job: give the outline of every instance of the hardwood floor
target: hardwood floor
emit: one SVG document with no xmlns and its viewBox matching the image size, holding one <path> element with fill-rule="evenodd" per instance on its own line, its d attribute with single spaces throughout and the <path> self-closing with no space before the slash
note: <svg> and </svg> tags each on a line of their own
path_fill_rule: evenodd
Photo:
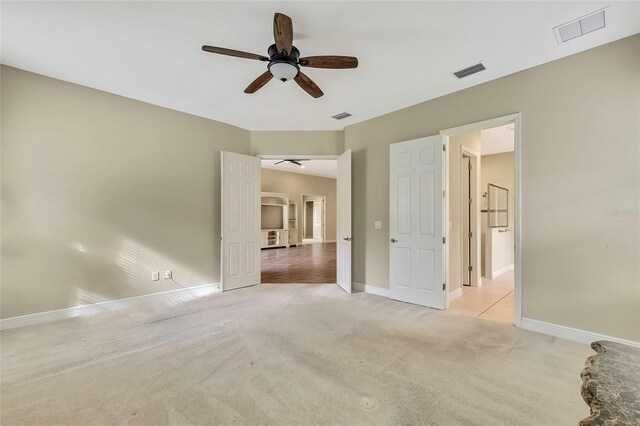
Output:
<svg viewBox="0 0 640 426">
<path fill-rule="evenodd" d="M 515 299 L 513 291 L 514 287 L 514 272 L 512 271 L 492 280 L 483 277 L 483 285 L 480 287 L 464 287 L 462 296 L 451 302 L 449 310 L 475 316 L 479 318 L 510 324 L 514 324 L 515 312 Z"/>
<path fill-rule="evenodd" d="M 261 254 L 261 266 L 262 270 L 261 283 L 336 283 L 336 243 L 319 243 L 287 248 L 262 249 Z"/>
</svg>

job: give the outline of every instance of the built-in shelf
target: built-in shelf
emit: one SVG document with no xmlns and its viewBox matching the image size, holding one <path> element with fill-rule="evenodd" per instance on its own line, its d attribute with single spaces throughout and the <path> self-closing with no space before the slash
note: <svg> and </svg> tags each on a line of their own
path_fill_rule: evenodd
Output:
<svg viewBox="0 0 640 426">
<path fill-rule="evenodd" d="M 289 245 L 298 245 L 298 241 L 297 222 L 298 213 L 297 204 L 293 202 L 288 202 L 288 215 L 289 219 L 288 223 L 289 227 L 288 238 Z"/>
<path fill-rule="evenodd" d="M 262 217 L 261 244 L 262 248 L 281 247 L 289 247 L 289 228 L 291 228 L 289 217 L 289 199 L 287 194 L 273 193 L 262 192 L 261 197 L 261 209 Z"/>
</svg>

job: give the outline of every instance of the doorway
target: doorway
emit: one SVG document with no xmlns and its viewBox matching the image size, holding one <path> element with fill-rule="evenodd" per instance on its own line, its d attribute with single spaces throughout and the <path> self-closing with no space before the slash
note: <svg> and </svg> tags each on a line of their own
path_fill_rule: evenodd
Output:
<svg viewBox="0 0 640 426">
<path fill-rule="evenodd" d="M 512 222 L 502 228 L 501 237 L 512 236 L 512 243 L 501 245 L 511 252 L 513 283 L 509 292 L 512 299 L 511 323 L 521 327 L 520 220 L 520 127 L 521 117 L 519 113 L 441 131 L 438 135 L 390 144 L 389 253 L 389 295 L 393 299 L 445 310 L 465 293 L 482 289 L 485 282 L 481 274 L 484 261 L 495 260 L 495 256 L 482 257 L 484 219 L 480 207 L 484 202 L 481 179 L 482 167 L 480 144 L 463 143 L 457 140 L 472 132 L 478 142 L 482 131 L 502 126 L 509 127 L 512 133 L 513 187 L 509 216 Z M 466 156 L 475 167 L 475 178 L 467 176 L 471 201 L 461 195 L 461 166 Z M 468 214 L 469 234 L 463 238 L 463 223 L 461 219 L 466 209 Z M 490 207 L 491 212 L 500 212 L 504 207 Z M 469 271 L 468 286 L 463 285 Z M 463 210 L 461 206 L 466 199 L 467 204 Z M 501 199 L 494 195 L 493 200 Z M 487 286 L 483 293 L 489 292 Z"/>
<path fill-rule="evenodd" d="M 480 156 L 478 152 L 462 144 L 460 151 L 461 158 L 460 167 L 460 215 L 460 257 L 461 261 L 460 278 L 462 286 L 466 287 L 479 286 L 481 281 L 480 270 L 480 257 L 478 241 L 480 237 L 480 216 L 477 208 L 479 197 L 478 174 L 480 170 Z"/>
<path fill-rule="evenodd" d="M 517 205 L 515 201 L 519 196 L 516 183 L 517 174 L 516 149 L 516 120 L 514 118 L 501 123 L 481 123 L 475 126 L 466 126 L 458 131 L 448 131 L 447 138 L 449 154 L 447 175 L 449 186 L 449 234 L 452 239 L 447 248 L 447 272 L 451 290 L 447 293 L 449 309 L 480 318 L 510 324 L 518 324 L 519 311 L 515 296 L 520 294 L 516 284 L 518 257 L 516 251 L 518 244 L 514 237 L 517 233 Z M 459 237 L 460 249 L 458 252 L 455 242 Z M 455 206 L 459 199 L 460 209 Z"/>
<path fill-rule="evenodd" d="M 323 243 L 327 241 L 326 234 L 327 228 L 326 224 L 327 218 L 326 201 L 327 195 L 302 195 L 302 196 L 303 206 L 303 229 L 302 244 L 312 244 Z M 335 243 L 335 238 L 332 239 Z"/>
<path fill-rule="evenodd" d="M 347 151 L 341 156 L 287 156 L 279 155 L 254 157 L 226 152 L 222 153 L 222 268 L 221 286 L 223 291 L 266 282 L 262 274 L 265 269 L 276 268 L 287 277 L 279 283 L 335 283 L 347 292 L 351 291 L 351 151 Z M 274 163 L 312 169 L 311 162 L 329 160 L 334 164 L 335 177 L 324 181 L 333 181 L 333 196 L 324 195 L 319 199 L 312 200 L 310 219 L 312 234 L 321 244 L 300 245 L 304 232 L 302 221 L 305 210 L 302 195 L 316 192 L 318 185 L 311 185 L 310 189 L 293 189 L 293 173 L 270 180 L 278 189 L 264 187 L 265 177 L 272 170 L 262 169 L 263 160 L 270 160 Z M 305 179 L 323 178 L 322 168 L 316 173 L 305 173 Z M 332 241 L 328 241 L 326 235 L 332 227 L 335 234 Z M 328 279 L 317 277 L 327 275 L 328 266 L 333 265 L 333 271 Z M 334 221 L 327 220 L 327 212 L 331 212 Z M 251 274 L 245 273 L 245 268 L 250 266 Z"/>
</svg>

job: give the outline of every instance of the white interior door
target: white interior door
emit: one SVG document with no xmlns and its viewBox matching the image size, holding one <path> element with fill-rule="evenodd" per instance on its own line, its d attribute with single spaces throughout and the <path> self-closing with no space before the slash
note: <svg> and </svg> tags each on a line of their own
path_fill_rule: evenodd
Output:
<svg viewBox="0 0 640 426">
<path fill-rule="evenodd" d="M 322 202 L 318 201 L 313 201 L 313 239 L 318 239 L 318 240 L 322 239 Z"/>
<path fill-rule="evenodd" d="M 390 145 L 390 298 L 397 300 L 441 309 L 445 309 L 446 296 L 443 276 L 443 245 L 444 241 L 443 214 L 443 149 L 442 138 L 438 135 L 394 144 Z"/>
<path fill-rule="evenodd" d="M 352 269 L 351 265 L 352 257 L 352 242 L 351 185 L 351 151 L 349 149 L 337 159 L 337 214 L 336 218 L 337 234 L 337 284 L 348 293 L 352 293 Z"/>
<path fill-rule="evenodd" d="M 261 277 L 260 252 L 260 235 L 261 229 L 260 222 L 261 168 L 260 158 L 228 152 L 221 152 L 222 166 L 221 215 L 222 220 L 221 229 L 221 287 L 223 291 L 259 284 Z"/>
</svg>

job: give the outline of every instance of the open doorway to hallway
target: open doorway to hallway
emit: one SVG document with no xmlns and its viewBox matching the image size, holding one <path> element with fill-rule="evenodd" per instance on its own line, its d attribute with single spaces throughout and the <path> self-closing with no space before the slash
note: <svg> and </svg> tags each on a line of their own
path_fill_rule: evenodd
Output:
<svg viewBox="0 0 640 426">
<path fill-rule="evenodd" d="M 325 235 L 326 229 L 326 196 L 322 195 L 303 195 L 302 198 L 303 205 L 302 230 L 303 234 L 302 239 L 303 244 L 323 243 L 326 239 Z"/>
<path fill-rule="evenodd" d="M 515 140 L 514 123 L 510 122 L 499 126 L 452 135 L 449 139 L 449 153 L 448 172 L 450 197 L 449 216 L 449 233 L 450 237 L 449 258 L 450 287 L 449 300 L 451 310 L 491 320 L 514 324 L 515 318 L 514 230 L 515 206 Z"/>
<path fill-rule="evenodd" d="M 261 283 L 336 283 L 336 220 L 337 160 L 329 159 L 311 159 L 310 158 L 262 159 L 261 236 Z"/>
</svg>

